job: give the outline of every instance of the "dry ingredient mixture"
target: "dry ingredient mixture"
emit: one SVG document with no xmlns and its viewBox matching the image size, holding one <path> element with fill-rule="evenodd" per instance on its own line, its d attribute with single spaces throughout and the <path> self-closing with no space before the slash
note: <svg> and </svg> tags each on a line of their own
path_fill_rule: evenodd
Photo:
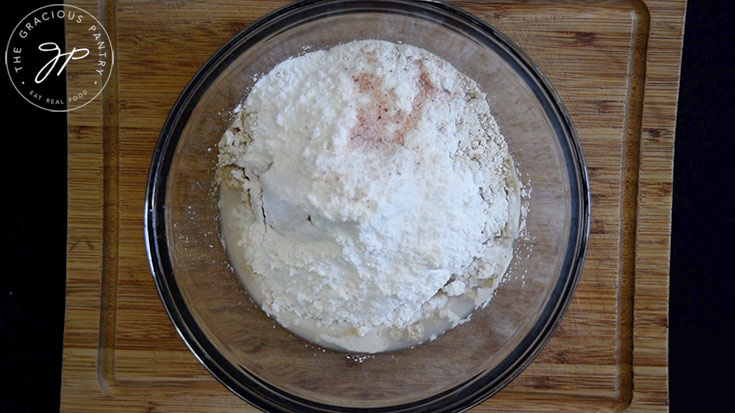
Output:
<svg viewBox="0 0 735 413">
<path fill-rule="evenodd" d="M 520 211 L 516 173 L 505 141 L 477 84 L 440 58 L 418 47 L 373 40 L 352 42 L 288 59 L 257 80 L 219 143 L 220 214 L 224 243 L 236 272 L 261 309 L 289 330 L 315 343 L 344 350 L 370 353 L 410 346 L 430 339 L 468 319 L 473 309 L 487 304 L 510 262 Z"/>
</svg>

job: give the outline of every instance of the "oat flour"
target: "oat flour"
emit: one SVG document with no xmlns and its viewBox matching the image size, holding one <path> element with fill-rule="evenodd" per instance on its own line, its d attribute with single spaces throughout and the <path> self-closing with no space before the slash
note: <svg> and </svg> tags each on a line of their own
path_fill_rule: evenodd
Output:
<svg viewBox="0 0 735 413">
<path fill-rule="evenodd" d="M 510 261 L 519 212 L 517 179 L 506 144 L 478 85 L 439 57 L 409 45 L 369 40 L 350 42 L 331 49 L 311 52 L 282 62 L 255 83 L 219 144 L 220 211 L 226 248 L 236 270 L 253 297 L 269 315 L 294 332 L 320 344 L 354 351 L 373 352 L 420 343 L 467 319 L 472 309 L 487 303 Z"/>
</svg>

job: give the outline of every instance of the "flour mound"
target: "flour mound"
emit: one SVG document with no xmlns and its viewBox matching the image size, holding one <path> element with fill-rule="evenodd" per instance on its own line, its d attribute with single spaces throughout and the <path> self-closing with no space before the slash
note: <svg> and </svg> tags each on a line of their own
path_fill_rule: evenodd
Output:
<svg viewBox="0 0 735 413">
<path fill-rule="evenodd" d="M 223 188 L 239 191 L 237 205 L 219 203 L 236 221 L 223 231 L 237 231 L 238 246 L 227 245 L 228 252 L 241 254 L 249 269 L 236 268 L 240 277 L 249 277 L 245 284 L 265 311 L 286 326 L 307 322 L 322 332 L 333 332 L 325 341 L 374 336 L 401 338 L 426 336 L 422 321 L 431 318 L 450 319 L 453 326 L 468 314 L 455 314 L 451 298 L 461 297 L 476 306 L 486 304 L 510 260 L 517 210 L 517 187 L 511 158 L 484 96 L 475 82 L 435 55 L 410 45 L 371 40 L 350 42 L 327 50 L 311 52 L 282 62 L 255 83 L 220 142 L 218 178 Z"/>
</svg>

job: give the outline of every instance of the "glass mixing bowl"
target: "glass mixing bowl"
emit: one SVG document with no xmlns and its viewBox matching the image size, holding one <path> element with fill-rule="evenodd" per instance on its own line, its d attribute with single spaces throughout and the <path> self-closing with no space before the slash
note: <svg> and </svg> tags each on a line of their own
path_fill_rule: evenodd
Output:
<svg viewBox="0 0 735 413">
<path fill-rule="evenodd" d="M 212 56 L 188 83 L 166 120 L 152 160 L 146 196 L 145 229 L 150 265 L 162 302 L 178 332 L 201 363 L 230 390 L 256 406 L 269 411 L 459 411 L 475 405 L 501 389 L 526 367 L 550 338 L 569 303 L 581 270 L 589 228 L 589 192 L 582 152 L 569 118 L 559 99 L 534 63 L 503 35 L 484 22 L 452 6 L 432 1 L 326 1 L 303 1 L 281 8 L 244 29 Z M 523 199 L 527 205 L 526 236 L 516 241 L 509 273 L 489 305 L 473 314 L 471 321 L 452 329 L 435 340 L 410 349 L 368 356 L 357 356 L 321 348 L 296 337 L 270 320 L 250 299 L 230 267 L 219 233 L 215 171 L 218 141 L 229 124 L 231 112 L 253 84 L 254 75 L 266 73 L 279 62 L 308 50 L 322 49 L 357 39 L 378 39 L 415 45 L 434 53 L 476 81 L 484 91 L 518 168 L 520 180 L 533 190 Z"/>
</svg>

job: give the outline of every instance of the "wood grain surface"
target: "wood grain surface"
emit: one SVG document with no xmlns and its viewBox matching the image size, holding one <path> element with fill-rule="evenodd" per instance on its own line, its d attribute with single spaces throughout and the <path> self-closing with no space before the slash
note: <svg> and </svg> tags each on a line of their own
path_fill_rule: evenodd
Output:
<svg viewBox="0 0 735 413">
<path fill-rule="evenodd" d="M 479 406 L 474 411 L 578 411 L 667 410 L 668 273 L 674 133 L 685 6 L 685 0 L 519 1 L 451 1 L 485 20 L 513 39 L 539 66 L 566 104 L 582 143 L 588 165 L 592 198 L 592 218 L 588 255 L 577 291 L 560 328 L 535 361 L 505 389 Z M 110 34 L 116 53 L 112 78 L 100 98 L 68 115 L 69 162 L 68 187 L 67 295 L 63 361 L 61 410 L 67 412 L 227 412 L 253 409 L 212 378 L 190 353 L 173 328 L 158 297 L 148 268 L 143 239 L 143 201 L 149 162 L 163 122 L 185 84 L 211 54 L 249 23 L 282 5 L 283 1 L 192 0 L 188 1 L 69 1 L 97 15 Z M 80 80 L 71 72 L 66 77 L 71 88 Z"/>
</svg>

